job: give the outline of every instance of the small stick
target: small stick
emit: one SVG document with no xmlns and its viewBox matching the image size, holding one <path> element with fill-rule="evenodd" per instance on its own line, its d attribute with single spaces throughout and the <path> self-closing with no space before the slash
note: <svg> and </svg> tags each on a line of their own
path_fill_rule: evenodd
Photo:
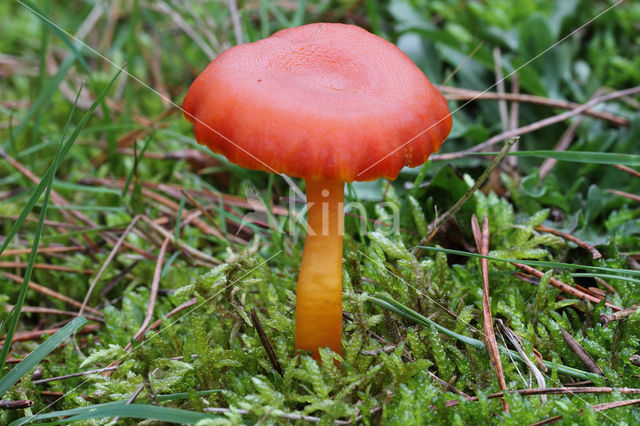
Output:
<svg viewBox="0 0 640 426">
<path fill-rule="evenodd" d="M 129 225 L 125 230 L 121 236 L 117 241 L 109 255 L 98 271 L 91 283 L 80 308 L 78 314 L 81 315 L 87 307 L 87 304 L 92 293 L 97 283 L 101 277 L 104 272 L 106 268 L 111 262 L 117 253 L 121 245 L 123 244 L 126 237 L 137 222 L 139 220 L 139 216 L 135 216 Z"/>
<path fill-rule="evenodd" d="M 285 413 L 280 412 L 273 415 L 276 417 L 290 420 L 294 420 L 317 423 L 321 421 L 321 418 L 319 417 L 304 415 Z M 219 413 L 231 413 L 232 411 L 228 408 L 218 407 L 207 407 L 202 410 L 206 412 Z M 331 424 L 342 425 L 350 425 L 353 423 L 351 421 L 339 420 L 333 420 Z M 244 415 L 250 414 L 249 410 L 239 409 L 234 409 L 233 412 L 237 413 Z M 378 408 L 371 411 L 372 412 L 380 410 L 379 406 Z"/>
<path fill-rule="evenodd" d="M 251 316 L 251 321 L 256 329 L 261 342 L 267 353 L 269 359 L 274 369 L 283 377 L 283 373 L 280 365 L 274 350 L 263 328 L 255 309 L 251 309 L 250 318 Z"/>
<path fill-rule="evenodd" d="M 636 86 L 628 89 L 613 92 L 609 94 L 594 98 L 582 105 L 570 111 L 547 118 L 522 127 L 504 132 L 493 137 L 482 143 L 476 145 L 469 149 L 453 153 L 431 155 L 431 160 L 451 160 L 466 157 L 469 153 L 482 151 L 484 149 L 499 142 L 541 129 L 560 122 L 583 113 L 599 103 L 608 101 L 630 95 L 640 93 L 640 86 Z"/>
<path fill-rule="evenodd" d="M 575 119 L 563 133 L 554 147 L 554 151 L 566 151 L 569 147 L 574 138 L 576 132 L 583 120 L 585 116 L 580 116 Z M 556 164 L 558 160 L 554 158 L 546 158 L 543 162 L 539 169 L 539 176 L 538 183 L 542 182 L 546 176 Z"/>
<path fill-rule="evenodd" d="M 601 369 L 593 359 L 575 339 L 575 338 L 568 333 L 563 327 L 559 326 L 561 332 L 565 341 L 569 347 L 583 363 L 590 371 L 594 373 L 599 375 L 604 376 L 604 373 Z"/>
<path fill-rule="evenodd" d="M 607 327 L 610 322 L 624 319 L 636 312 L 637 309 L 640 305 L 634 305 L 630 307 L 611 314 L 609 315 L 605 314 L 601 314 L 600 318 L 600 322 L 602 326 Z"/>
<path fill-rule="evenodd" d="M 12 342 L 37 340 L 41 338 L 45 334 L 51 335 L 59 331 L 62 328 L 50 328 L 52 329 L 47 329 L 24 332 L 15 332 Z M 101 325 L 97 324 L 86 324 L 79 332 L 82 334 L 89 334 L 99 329 Z M 1 344 L 5 344 L 3 339 L 0 343 Z"/>
<path fill-rule="evenodd" d="M 637 178 L 640 178 L 640 172 L 637 171 L 629 167 L 622 165 L 615 165 L 613 166 Z"/>
<path fill-rule="evenodd" d="M 221 261 L 213 257 L 190 246 L 180 240 L 176 241 L 173 235 L 160 226 L 155 224 L 155 223 L 145 216 L 141 218 L 154 230 L 158 233 L 162 235 L 166 239 L 168 239 L 175 245 L 179 248 L 187 252 L 197 259 L 206 263 L 213 265 L 217 265 L 221 263 Z"/>
<path fill-rule="evenodd" d="M 77 230 L 81 229 L 80 225 L 65 222 L 61 222 L 45 219 L 43 223 L 46 226 L 54 226 L 58 228 L 67 228 Z M 12 221 L 17 221 L 19 216 L 15 215 L 0 215 L 0 218 L 5 219 L 14 220 Z M 25 219 L 25 222 L 37 223 L 39 219 L 27 216 Z"/>
<path fill-rule="evenodd" d="M 509 101 L 523 103 L 530 103 L 568 110 L 574 109 L 582 106 L 577 103 L 525 94 L 511 93 L 482 92 L 474 90 L 443 86 L 438 86 L 438 88 L 448 100 L 498 100 L 503 99 Z M 610 113 L 599 111 L 589 109 L 582 114 L 609 121 L 617 125 L 627 127 L 631 124 L 628 119 Z"/>
<path fill-rule="evenodd" d="M 186 191 L 193 195 L 199 196 L 213 200 L 217 202 L 221 200 L 225 205 L 238 207 L 246 209 L 254 209 L 261 212 L 267 210 L 259 200 L 252 200 L 248 201 L 243 197 L 211 191 L 206 189 L 188 189 Z M 179 198 L 182 190 L 185 190 L 184 187 L 176 184 L 171 184 L 141 181 L 142 187 L 156 189 L 164 192 L 176 198 Z M 115 187 L 121 189 L 124 185 L 124 179 L 115 179 L 115 180 L 100 178 L 86 178 L 81 181 L 91 185 L 98 185 L 108 187 Z M 277 205 L 272 205 L 271 211 L 274 215 L 285 216 L 289 215 L 287 208 Z"/>
<path fill-rule="evenodd" d="M 150 296 L 146 314 L 143 322 L 138 331 L 133 338 L 135 340 L 140 341 L 144 335 L 153 315 L 161 276 L 163 260 L 169 243 L 169 239 L 165 238 L 159 252 L 150 291 Z M 127 347 L 131 346 L 130 342 Z"/>
<path fill-rule="evenodd" d="M 63 266 L 57 265 L 38 263 L 34 263 L 32 268 L 38 269 L 51 270 L 65 272 L 79 273 L 91 275 L 95 271 L 84 269 L 81 270 Z M 0 262 L 0 268 L 25 268 L 28 266 L 28 262 Z"/>
<path fill-rule="evenodd" d="M 599 277 L 594 277 L 594 280 L 599 284 L 607 289 L 607 291 L 608 291 L 613 294 L 617 294 L 618 293 L 616 289 L 613 287 L 607 282 L 601 278 Z"/>
<path fill-rule="evenodd" d="M 573 295 L 582 299 L 585 299 L 597 304 L 601 302 L 601 299 L 590 294 L 581 291 L 552 277 L 550 280 L 550 284 L 565 292 Z M 538 278 L 542 278 L 544 274 L 540 271 L 527 265 L 520 264 L 516 262 L 512 262 L 513 265 L 529 274 L 536 276 Z M 605 300 L 605 306 L 617 311 L 621 311 L 623 309 Z"/>
<path fill-rule="evenodd" d="M 490 361 L 495 371 L 500 388 L 504 392 L 506 389 L 506 384 L 494 330 L 489 295 L 488 259 L 485 257 L 480 260 L 483 285 L 482 305 L 483 307 L 483 335 Z M 473 213 L 471 221 L 473 233 L 478 253 L 484 256 L 488 256 L 489 252 L 489 222 L 486 213 L 483 217 L 482 231 L 476 217 Z M 504 412 L 509 412 L 509 406 L 504 397 L 501 401 Z"/>
<path fill-rule="evenodd" d="M 519 109 L 520 103 L 517 101 L 513 101 L 511 104 L 510 119 L 509 128 L 506 130 L 512 130 L 517 128 L 519 124 Z M 519 80 L 519 76 L 517 72 L 514 72 L 511 77 L 512 83 L 512 94 L 518 97 L 520 89 Z M 512 156 L 507 160 L 509 165 L 514 169 L 518 166 L 518 156 Z M 515 143 L 513 147 L 513 152 L 517 152 L 519 149 L 519 143 Z"/>
<path fill-rule="evenodd" d="M 624 387 L 620 388 L 608 387 L 558 387 L 554 388 L 538 388 L 511 390 L 507 391 L 506 394 L 513 393 L 517 393 L 524 396 L 559 394 L 606 394 L 616 392 L 623 394 L 640 394 L 640 388 L 628 388 Z M 498 392 L 485 396 L 489 399 L 501 398 L 505 396 L 504 392 Z M 446 406 L 449 407 L 457 406 L 459 404 L 459 400 L 450 400 L 446 402 Z M 478 401 L 479 397 L 475 396 L 471 397 L 471 401 Z"/>
<path fill-rule="evenodd" d="M 601 404 L 591 405 L 591 408 L 596 412 L 607 410 L 624 406 L 637 404 L 640 403 L 640 399 L 633 399 L 629 400 L 625 400 L 603 403 Z M 563 416 L 561 415 L 551 417 L 547 418 L 535 423 L 530 424 L 529 426 L 541 426 L 547 424 L 555 423 L 561 420 Z M 580 411 L 582 414 L 583 410 Z"/>
<path fill-rule="evenodd" d="M 440 378 L 431 372 L 427 370 L 428 375 L 435 381 L 446 389 L 452 392 L 462 396 L 467 400 L 471 400 L 471 397 L 458 389 L 450 383 Z M 392 350 L 388 352 L 392 352 L 395 347 L 396 346 L 392 346 Z"/>
<path fill-rule="evenodd" d="M 23 306 L 20 312 L 25 312 L 43 314 L 59 315 L 70 316 L 78 316 L 80 315 L 76 312 L 67 311 L 51 308 L 32 306 Z M 104 323 L 104 320 L 100 317 L 95 316 L 91 315 L 85 313 L 84 316 L 88 319 L 93 321 L 100 322 Z M 14 305 L 6 305 L 5 308 L 8 313 L 14 308 Z"/>
<path fill-rule="evenodd" d="M 169 318 L 173 316 L 181 311 L 194 305 L 197 303 L 197 298 L 195 297 L 178 306 L 169 312 L 166 316 L 166 318 Z M 152 325 L 148 327 L 147 331 L 150 330 L 157 328 L 161 323 L 162 321 L 161 319 L 157 319 Z M 146 335 L 146 330 L 145 333 Z"/>
<path fill-rule="evenodd" d="M 79 377 L 92 374 L 100 373 L 106 371 L 114 370 L 119 367 L 107 367 L 103 368 L 85 371 L 83 372 L 73 373 L 61 376 L 54 377 L 36 380 L 32 380 L 32 384 L 41 384 L 48 383 L 53 381 L 64 380 L 70 378 Z"/>
<path fill-rule="evenodd" d="M 134 260 L 133 262 L 124 268 L 121 272 L 102 288 L 100 292 L 101 296 L 104 296 L 123 279 L 129 273 L 136 267 L 140 260 Z"/>
<path fill-rule="evenodd" d="M 428 244 L 435 235 L 440 227 L 449 220 L 482 185 L 494 170 L 502 161 L 512 146 L 519 138 L 512 138 L 507 140 L 503 147 L 471 188 L 443 215 L 435 219 L 429 226 L 431 232 L 421 240 L 413 250 L 413 254 L 417 256 L 421 250 L 419 246 Z"/>
<path fill-rule="evenodd" d="M 171 200 L 165 197 L 150 190 L 146 189 L 142 189 L 142 194 L 147 197 L 164 205 L 170 209 L 175 214 L 179 209 L 179 205 Z M 208 225 L 199 218 L 195 218 L 193 221 L 194 226 L 195 226 L 199 229 L 206 234 L 210 234 L 222 238 L 222 236 L 217 234 L 216 230 Z M 190 212 L 186 211 L 184 215 L 189 215 Z"/>
<path fill-rule="evenodd" d="M 169 312 L 166 316 L 166 318 L 169 318 L 181 311 L 197 303 L 197 299 L 195 297 L 180 305 Z M 104 376 L 111 376 L 111 371 L 117 369 L 122 363 L 122 359 L 117 359 L 108 366 L 108 370 L 106 369 L 102 370 L 105 372 Z M 161 324 L 161 319 L 157 320 L 142 333 L 143 337 L 147 331 L 154 329 Z M 126 351 L 130 351 L 132 349 L 132 345 L 130 342 L 125 348 Z M 183 357 L 171 358 L 174 359 L 183 359 Z M 197 357 L 196 355 L 191 357 Z"/>
<path fill-rule="evenodd" d="M 82 251 L 87 250 L 85 246 L 75 245 L 77 246 L 64 246 L 42 247 L 37 248 L 37 254 L 43 254 L 62 253 L 78 251 Z M 17 249 L 6 249 L 4 252 L 0 253 L 0 256 L 9 256 L 27 254 L 31 252 L 32 248 L 19 248 Z"/>
<path fill-rule="evenodd" d="M 0 400 L 0 409 L 7 410 L 21 409 L 25 409 L 33 406 L 35 401 L 29 400 Z"/>
<path fill-rule="evenodd" d="M 183 189 L 182 188 L 181 193 L 206 217 L 215 229 L 212 235 L 227 240 L 226 236 L 224 234 L 215 221 L 213 217 L 193 196 Z"/>
<path fill-rule="evenodd" d="M 231 17 L 234 33 L 236 45 L 243 44 L 244 42 L 241 21 L 238 10 L 238 6 L 236 0 L 227 0 L 228 7 Z"/>
<path fill-rule="evenodd" d="M 31 281 L 30 281 L 28 285 L 30 289 L 31 289 L 46 296 L 54 298 L 64 302 L 70 305 L 78 308 L 83 307 L 81 303 L 75 300 L 61 294 L 48 288 Z M 0 275 L 10 279 L 17 283 L 23 283 L 23 278 L 17 275 L 0 271 Z M 100 317 L 104 317 L 103 313 L 90 307 L 86 307 L 86 310 L 91 313 Z"/>
<path fill-rule="evenodd" d="M 593 246 L 587 243 L 572 235 L 549 227 L 542 225 L 538 225 L 535 229 L 541 232 L 549 233 L 555 235 L 572 242 L 576 244 L 580 247 L 590 252 L 591 255 L 594 260 L 598 260 L 602 258 L 601 253 Z"/>
<path fill-rule="evenodd" d="M 627 198 L 637 202 L 640 202 L 640 196 L 617 190 L 615 190 L 607 189 L 606 191 L 621 197 Z"/>
<path fill-rule="evenodd" d="M 492 51 L 494 66 L 494 70 L 496 81 L 496 89 L 498 94 L 504 95 L 505 91 L 504 76 L 502 69 L 502 61 L 500 47 L 494 47 Z M 499 113 L 503 130 L 506 131 L 510 129 L 510 123 L 506 100 L 503 98 L 498 99 Z"/>
</svg>

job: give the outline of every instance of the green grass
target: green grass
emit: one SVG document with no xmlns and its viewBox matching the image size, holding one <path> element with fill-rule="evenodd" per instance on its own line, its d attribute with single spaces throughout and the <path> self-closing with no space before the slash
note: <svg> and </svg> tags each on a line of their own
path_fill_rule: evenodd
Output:
<svg viewBox="0 0 640 426">
<path fill-rule="evenodd" d="M 158 92 L 179 106 L 189 85 L 214 55 L 235 44 L 237 32 L 249 43 L 288 26 L 321 21 L 355 23 L 399 45 L 435 83 L 481 91 L 496 84 L 494 50 L 499 49 L 503 75 L 507 75 L 612 5 L 591 0 L 505 1 L 238 1 L 237 27 L 227 1 L 145 2 L 62 2 L 0 2 L 0 239 L 0 254 L 23 248 L 22 254 L 0 256 L 0 262 L 26 262 L 27 268 L 1 268 L 0 272 L 19 275 L 21 285 L 0 274 L 0 336 L 62 326 L 52 337 L 17 342 L 0 350 L 0 396 L 5 400 L 31 399 L 35 405 L 25 410 L 0 410 L 0 424 L 107 424 L 117 416 L 120 424 L 136 424 L 145 419 L 206 424 L 332 424 L 339 420 L 370 424 L 528 424 L 559 415 L 570 424 L 634 424 L 640 413 L 635 405 L 594 412 L 593 405 L 634 398 L 620 393 L 539 396 L 506 395 L 511 411 L 504 414 L 499 400 L 485 397 L 501 390 L 484 346 L 480 255 L 473 252 L 472 214 L 490 219 L 489 281 L 492 315 L 520 336 L 525 353 L 535 363 L 534 348 L 542 357 L 547 388 L 592 379 L 586 386 L 640 388 L 640 368 L 632 360 L 640 351 L 640 310 L 603 328 L 599 315 L 612 315 L 610 307 L 581 300 L 548 285 L 551 276 L 573 286 L 598 287 L 597 276 L 617 291 L 607 296 L 612 304 L 627 308 L 640 302 L 640 205 L 607 190 L 640 194 L 640 179 L 612 166 L 624 164 L 637 170 L 640 163 L 640 98 L 636 96 L 604 102 L 593 108 L 629 120 L 628 128 L 592 117 L 574 118 L 520 136 L 518 147 L 428 244 L 420 245 L 432 222 L 453 206 L 479 179 L 495 152 L 470 153 L 449 163 L 433 160 L 420 168 L 403 170 L 397 180 L 347 184 L 346 200 L 363 202 L 371 220 L 360 233 L 358 216 L 346 215 L 343 272 L 345 318 L 342 356 L 322 350 L 322 365 L 293 350 L 295 290 L 306 230 L 298 222 L 285 234 L 261 225 L 267 223 L 289 230 L 286 213 L 303 211 L 303 203 L 289 203 L 289 186 L 282 177 L 240 168 L 195 143 L 191 126 Z M 640 85 L 640 5 L 627 0 L 518 71 L 519 92 L 584 104 L 595 96 Z M 462 152 L 508 129 L 496 100 L 450 101 L 455 127 L 440 153 Z M 29 280 L 81 302 L 119 237 L 137 214 L 159 222 L 153 227 L 141 219 L 98 281 L 87 305 L 105 315 L 94 334 L 79 334 L 86 319 L 35 312 L 33 308 L 79 309 L 28 288 Z M 130 351 L 125 350 L 145 318 L 160 244 L 168 235 L 172 240 L 162 266 L 159 292 L 151 321 L 161 323 Z M 528 367 L 496 331 L 508 390 L 532 387 Z M 518 106 L 518 126 L 525 126 L 565 111 L 521 101 Z M 540 224 L 567 232 L 598 248 L 604 257 L 598 261 L 572 242 L 534 230 Z M 248 315 L 255 309 L 283 372 L 274 369 Z M 561 329 L 566 330 L 602 369 L 604 377 L 593 374 L 565 341 Z M 242 218 L 252 210 L 247 194 L 269 209 L 239 231 Z M 569 148 L 556 152 L 553 148 L 572 122 L 580 120 Z M 544 276 L 536 280 L 516 275 L 513 261 L 540 269 Z M 64 376 L 111 365 L 115 360 L 122 363 L 111 375 Z M 35 268 L 37 263 L 94 271 L 94 276 Z M 542 181 L 537 171 L 546 158 L 559 160 Z M 63 377 L 45 384 L 33 384 L 36 363 L 46 378 Z M 399 210 L 400 228 L 389 235 L 390 211 Z M 11 158 L 40 179 L 37 185 L 12 165 Z M 199 212 L 182 190 L 197 200 L 214 220 Z M 81 250 L 53 253 L 45 250 L 81 245 Z M 479 400 L 469 402 L 442 381 Z M 82 29 L 87 47 L 70 37 Z M 513 91 L 514 79 L 508 78 L 504 90 Z M 97 19 L 87 28 L 92 10 Z"/>
</svg>

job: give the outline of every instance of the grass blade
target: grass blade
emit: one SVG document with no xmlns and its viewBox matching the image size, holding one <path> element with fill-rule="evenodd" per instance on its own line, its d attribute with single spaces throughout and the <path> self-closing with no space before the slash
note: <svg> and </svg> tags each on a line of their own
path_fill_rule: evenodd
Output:
<svg viewBox="0 0 640 426">
<path fill-rule="evenodd" d="M 640 166 L 640 155 L 631 154 L 600 152 L 576 151 L 534 150 L 532 151 L 520 151 L 507 153 L 510 156 L 518 156 L 542 158 L 546 159 L 551 158 L 561 161 L 582 163 L 595 164 L 613 164 L 631 166 Z M 493 156 L 498 154 L 495 152 L 479 152 L 477 153 L 470 153 L 470 155 L 481 156 Z"/>
<path fill-rule="evenodd" d="M 25 207 L 21 212 L 18 218 L 8 233 L 3 243 L 0 247 L 0 255 L 11 242 L 20 227 L 36 203 L 47 185 L 47 180 L 51 175 L 55 175 L 57 168 L 53 163 L 47 170 L 40 182 L 33 191 Z M 122 70 L 120 69 L 106 87 L 99 94 L 93 103 L 83 116 L 81 120 L 72 134 L 62 148 L 60 162 L 65 158 L 82 130 L 101 100 L 105 97 L 107 93 L 114 83 Z M 0 157 L 2 152 L 0 149 Z"/>
<path fill-rule="evenodd" d="M 376 292 L 375 296 L 370 296 L 369 299 L 376 304 L 397 314 L 418 324 L 425 326 L 432 326 L 444 334 L 471 346 L 481 349 L 486 349 L 485 345 L 482 341 L 456 333 L 438 324 L 406 306 L 396 301 L 386 294 Z M 550 369 L 556 369 L 559 373 L 585 380 L 593 380 L 601 377 L 599 375 L 570 367 L 559 365 L 543 360 L 542 362 Z M 501 346 L 497 346 L 502 353 L 508 354 L 515 359 L 523 362 L 523 359 L 518 352 L 510 350 Z"/>
<path fill-rule="evenodd" d="M 509 259 L 500 258 L 489 256 L 483 256 L 479 254 L 457 250 L 438 247 L 422 246 L 417 246 L 420 248 L 428 251 L 443 252 L 449 254 L 454 254 L 469 257 L 485 258 L 489 260 L 510 263 L 518 263 L 530 266 L 534 266 L 554 268 L 581 269 L 622 274 L 628 274 L 634 276 L 640 276 L 640 271 L 634 270 L 622 269 L 585 265 L 580 265 L 558 262 Z M 616 279 L 626 280 L 625 276 L 615 276 Z"/>
<path fill-rule="evenodd" d="M 82 45 L 79 43 L 74 43 L 68 35 L 58 26 L 53 23 L 47 16 L 45 12 L 41 10 L 29 0 L 20 0 L 21 4 L 32 12 L 37 18 L 41 20 L 43 24 L 63 42 L 73 53 L 73 54 L 79 61 L 87 72 L 92 73 L 81 52 Z"/>
<path fill-rule="evenodd" d="M 81 420 L 118 417 L 123 418 L 133 418 L 155 420 L 180 424 L 194 424 L 202 420 L 213 420 L 221 418 L 203 413 L 160 406 L 141 404 L 128 404 L 124 401 L 120 401 L 100 404 L 43 414 L 31 416 L 16 420 L 9 426 L 21 426 L 36 421 L 60 417 L 67 417 L 56 422 L 56 424 L 62 424 Z"/>
<path fill-rule="evenodd" d="M 180 393 L 170 394 L 156 395 L 156 401 L 161 402 L 169 401 L 174 400 L 187 399 L 192 395 L 188 392 L 184 392 Z M 219 393 L 223 391 L 223 389 L 215 389 L 211 390 L 207 390 L 199 391 L 194 392 L 194 395 L 199 396 L 205 396 L 210 395 L 215 393 Z"/>
<path fill-rule="evenodd" d="M 8 373 L 0 380 L 0 397 L 5 393 L 25 374 L 40 362 L 55 349 L 73 333 L 82 327 L 88 321 L 83 316 L 78 316 L 40 345 L 28 355 Z M 10 346 L 9 342 L 5 340 L 5 346 Z"/>
<path fill-rule="evenodd" d="M 28 260 L 23 282 L 20 289 L 16 303 L 7 318 L 7 329 L 5 338 L 5 342 L 0 353 L 0 372 L 4 369 L 5 362 L 12 345 L 13 337 L 15 333 L 20 315 L 26 296 L 34 265 L 46 215 L 49 200 L 56 172 L 47 174 L 45 179 L 43 179 L 46 188 L 39 218 L 34 236 L 32 247 Z M 54 171 L 58 169 L 61 159 L 62 148 L 64 145 L 64 140 L 76 108 L 76 106 L 82 89 L 81 85 L 73 105 L 62 135 L 61 142 L 51 167 Z"/>
</svg>

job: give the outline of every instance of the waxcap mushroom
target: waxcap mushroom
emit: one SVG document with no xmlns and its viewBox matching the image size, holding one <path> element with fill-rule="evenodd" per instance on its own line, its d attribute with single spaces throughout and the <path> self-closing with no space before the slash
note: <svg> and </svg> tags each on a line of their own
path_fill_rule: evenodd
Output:
<svg viewBox="0 0 640 426">
<path fill-rule="evenodd" d="M 414 167 L 423 164 L 430 154 L 437 151 L 450 131 L 452 122 L 446 101 L 415 64 L 397 46 L 356 26 L 341 24 L 318 23 L 282 30 L 263 40 L 230 48 L 214 59 L 192 84 L 184 101 L 185 116 L 193 123 L 197 141 L 242 167 L 280 173 L 309 180 L 358 181 L 372 180 L 382 177 L 393 180 L 404 166 Z"/>
<path fill-rule="evenodd" d="M 327 347 L 341 354 L 342 312 L 342 227 L 344 204 L 344 182 L 370 180 L 382 177 L 394 179 L 403 167 L 420 165 L 439 147 L 450 131 L 452 122 L 446 101 L 411 60 L 394 45 L 356 26 L 320 23 L 283 30 L 264 40 L 231 48 L 220 55 L 200 74 L 189 89 L 184 102 L 185 116 L 193 123 L 196 139 L 232 162 L 245 167 L 304 178 L 307 195 L 307 233 L 297 289 L 295 345 L 298 350 L 309 350 L 315 359 L 320 359 L 319 348 Z"/>
</svg>

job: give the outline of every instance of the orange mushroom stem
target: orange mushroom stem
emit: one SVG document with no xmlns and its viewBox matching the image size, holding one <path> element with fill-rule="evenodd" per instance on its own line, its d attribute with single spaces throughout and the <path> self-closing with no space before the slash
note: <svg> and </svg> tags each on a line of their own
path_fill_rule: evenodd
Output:
<svg viewBox="0 0 640 426">
<path fill-rule="evenodd" d="M 295 349 L 311 350 L 314 358 L 319 360 L 319 348 L 328 347 L 335 352 L 341 354 L 342 313 L 342 258 L 343 234 L 344 182 L 306 180 L 307 200 L 307 233 L 297 290 Z"/>
</svg>

